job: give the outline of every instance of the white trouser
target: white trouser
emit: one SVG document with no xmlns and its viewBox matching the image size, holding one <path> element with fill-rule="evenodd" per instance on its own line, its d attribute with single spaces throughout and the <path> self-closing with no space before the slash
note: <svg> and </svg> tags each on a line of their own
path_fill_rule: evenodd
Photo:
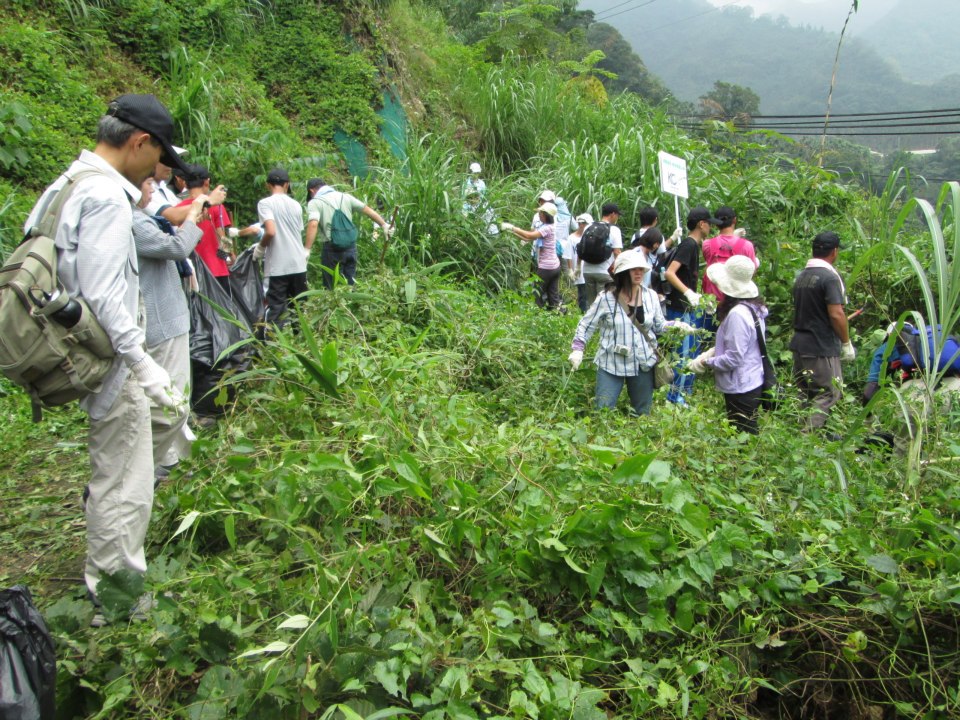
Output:
<svg viewBox="0 0 960 720">
<path fill-rule="evenodd" d="M 127 569 L 142 573 L 147 570 L 143 545 L 152 510 L 154 477 L 149 404 L 132 373 L 125 381 L 115 402 L 106 415 L 100 420 L 90 419 L 88 441 L 91 465 L 90 493 L 86 505 L 87 533 L 87 553 L 85 576 L 87 586 L 94 595 L 101 574 Z"/>
<path fill-rule="evenodd" d="M 196 437 L 188 426 L 188 413 L 178 417 L 168 410 L 151 403 L 150 414 L 153 438 L 153 457 L 155 465 L 171 466 L 190 456 L 192 444 Z M 174 386 L 187 397 L 190 380 L 189 335 L 185 333 L 147 348 L 148 355 L 167 371 Z"/>
</svg>

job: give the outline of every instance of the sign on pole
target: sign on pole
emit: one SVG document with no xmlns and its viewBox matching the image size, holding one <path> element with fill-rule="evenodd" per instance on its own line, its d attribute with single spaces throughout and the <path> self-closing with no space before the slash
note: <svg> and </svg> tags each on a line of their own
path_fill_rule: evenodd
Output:
<svg viewBox="0 0 960 720">
<path fill-rule="evenodd" d="M 687 169 L 685 160 L 661 151 L 658 154 L 662 191 L 679 197 L 688 198 Z"/>
<path fill-rule="evenodd" d="M 658 155 L 662 191 L 674 195 L 675 201 L 675 216 L 677 227 L 681 227 L 680 220 L 679 197 L 688 198 L 687 171 L 685 160 L 659 150 Z"/>
</svg>

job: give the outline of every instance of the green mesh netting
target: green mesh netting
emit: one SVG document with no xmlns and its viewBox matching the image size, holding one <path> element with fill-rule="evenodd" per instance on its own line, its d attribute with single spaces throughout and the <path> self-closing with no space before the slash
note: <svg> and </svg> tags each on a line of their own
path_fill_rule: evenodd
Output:
<svg viewBox="0 0 960 720">
<path fill-rule="evenodd" d="M 382 119 L 380 134 L 394 155 L 401 161 L 406 160 L 407 118 L 395 87 L 391 86 L 384 90 L 382 97 L 383 107 L 377 113 Z M 352 176 L 364 178 L 369 174 L 368 150 L 360 141 L 338 128 L 334 135 L 334 142 L 346 161 L 348 170 Z"/>
</svg>

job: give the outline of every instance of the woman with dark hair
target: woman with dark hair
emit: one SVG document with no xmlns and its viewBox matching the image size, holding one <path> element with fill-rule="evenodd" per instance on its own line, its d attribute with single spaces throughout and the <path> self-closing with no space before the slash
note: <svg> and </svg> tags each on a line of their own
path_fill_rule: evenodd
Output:
<svg viewBox="0 0 960 720">
<path fill-rule="evenodd" d="M 724 395 L 728 420 L 739 430 L 753 434 L 757 434 L 757 415 L 761 399 L 764 376 L 762 357 L 757 334 L 757 324 L 761 334 L 765 335 L 765 321 L 768 311 L 753 280 L 756 266 L 751 258 L 737 254 L 724 262 L 712 265 L 707 270 L 708 277 L 724 295 L 716 314 L 719 325 L 716 335 L 716 347 L 703 353 L 688 364 L 688 371 L 701 374 L 707 369 L 714 370 L 716 387 Z"/>
<path fill-rule="evenodd" d="M 622 252 L 617 258 L 614 267 L 614 282 L 608 286 L 606 291 L 599 294 L 578 325 L 569 359 L 574 371 L 582 364 L 584 350 L 592 335 L 599 331 L 600 335 L 598 351 L 594 359 L 597 369 L 595 404 L 597 408 L 614 408 L 624 385 L 626 384 L 633 413 L 640 416 L 650 412 L 654 386 L 653 369 L 656 363 L 657 337 L 669 326 L 677 326 L 690 333 L 694 329 L 685 323 L 665 321 L 657 294 L 643 285 L 643 278 L 651 267 L 645 255 L 639 249 Z"/>
<path fill-rule="evenodd" d="M 541 224 L 535 230 L 525 230 L 508 223 L 501 223 L 501 230 L 508 230 L 524 241 L 541 241 L 537 257 L 537 273 L 538 278 L 536 302 L 539 307 L 547 305 L 549 309 L 561 309 L 562 300 L 559 290 L 559 281 L 561 273 L 560 261 L 557 252 L 555 229 L 555 218 L 559 210 L 553 202 L 543 202 L 538 209 L 538 217 Z"/>
</svg>

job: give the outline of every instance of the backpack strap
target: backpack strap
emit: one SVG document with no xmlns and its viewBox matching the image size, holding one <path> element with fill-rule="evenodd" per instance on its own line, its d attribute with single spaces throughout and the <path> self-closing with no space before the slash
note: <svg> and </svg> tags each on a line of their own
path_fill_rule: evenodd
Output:
<svg viewBox="0 0 960 720">
<path fill-rule="evenodd" d="M 759 317 L 754 308 L 749 305 L 742 303 L 746 307 L 753 317 L 755 330 L 760 352 L 762 358 L 769 360 L 764 337 L 760 326 Z"/>
</svg>

